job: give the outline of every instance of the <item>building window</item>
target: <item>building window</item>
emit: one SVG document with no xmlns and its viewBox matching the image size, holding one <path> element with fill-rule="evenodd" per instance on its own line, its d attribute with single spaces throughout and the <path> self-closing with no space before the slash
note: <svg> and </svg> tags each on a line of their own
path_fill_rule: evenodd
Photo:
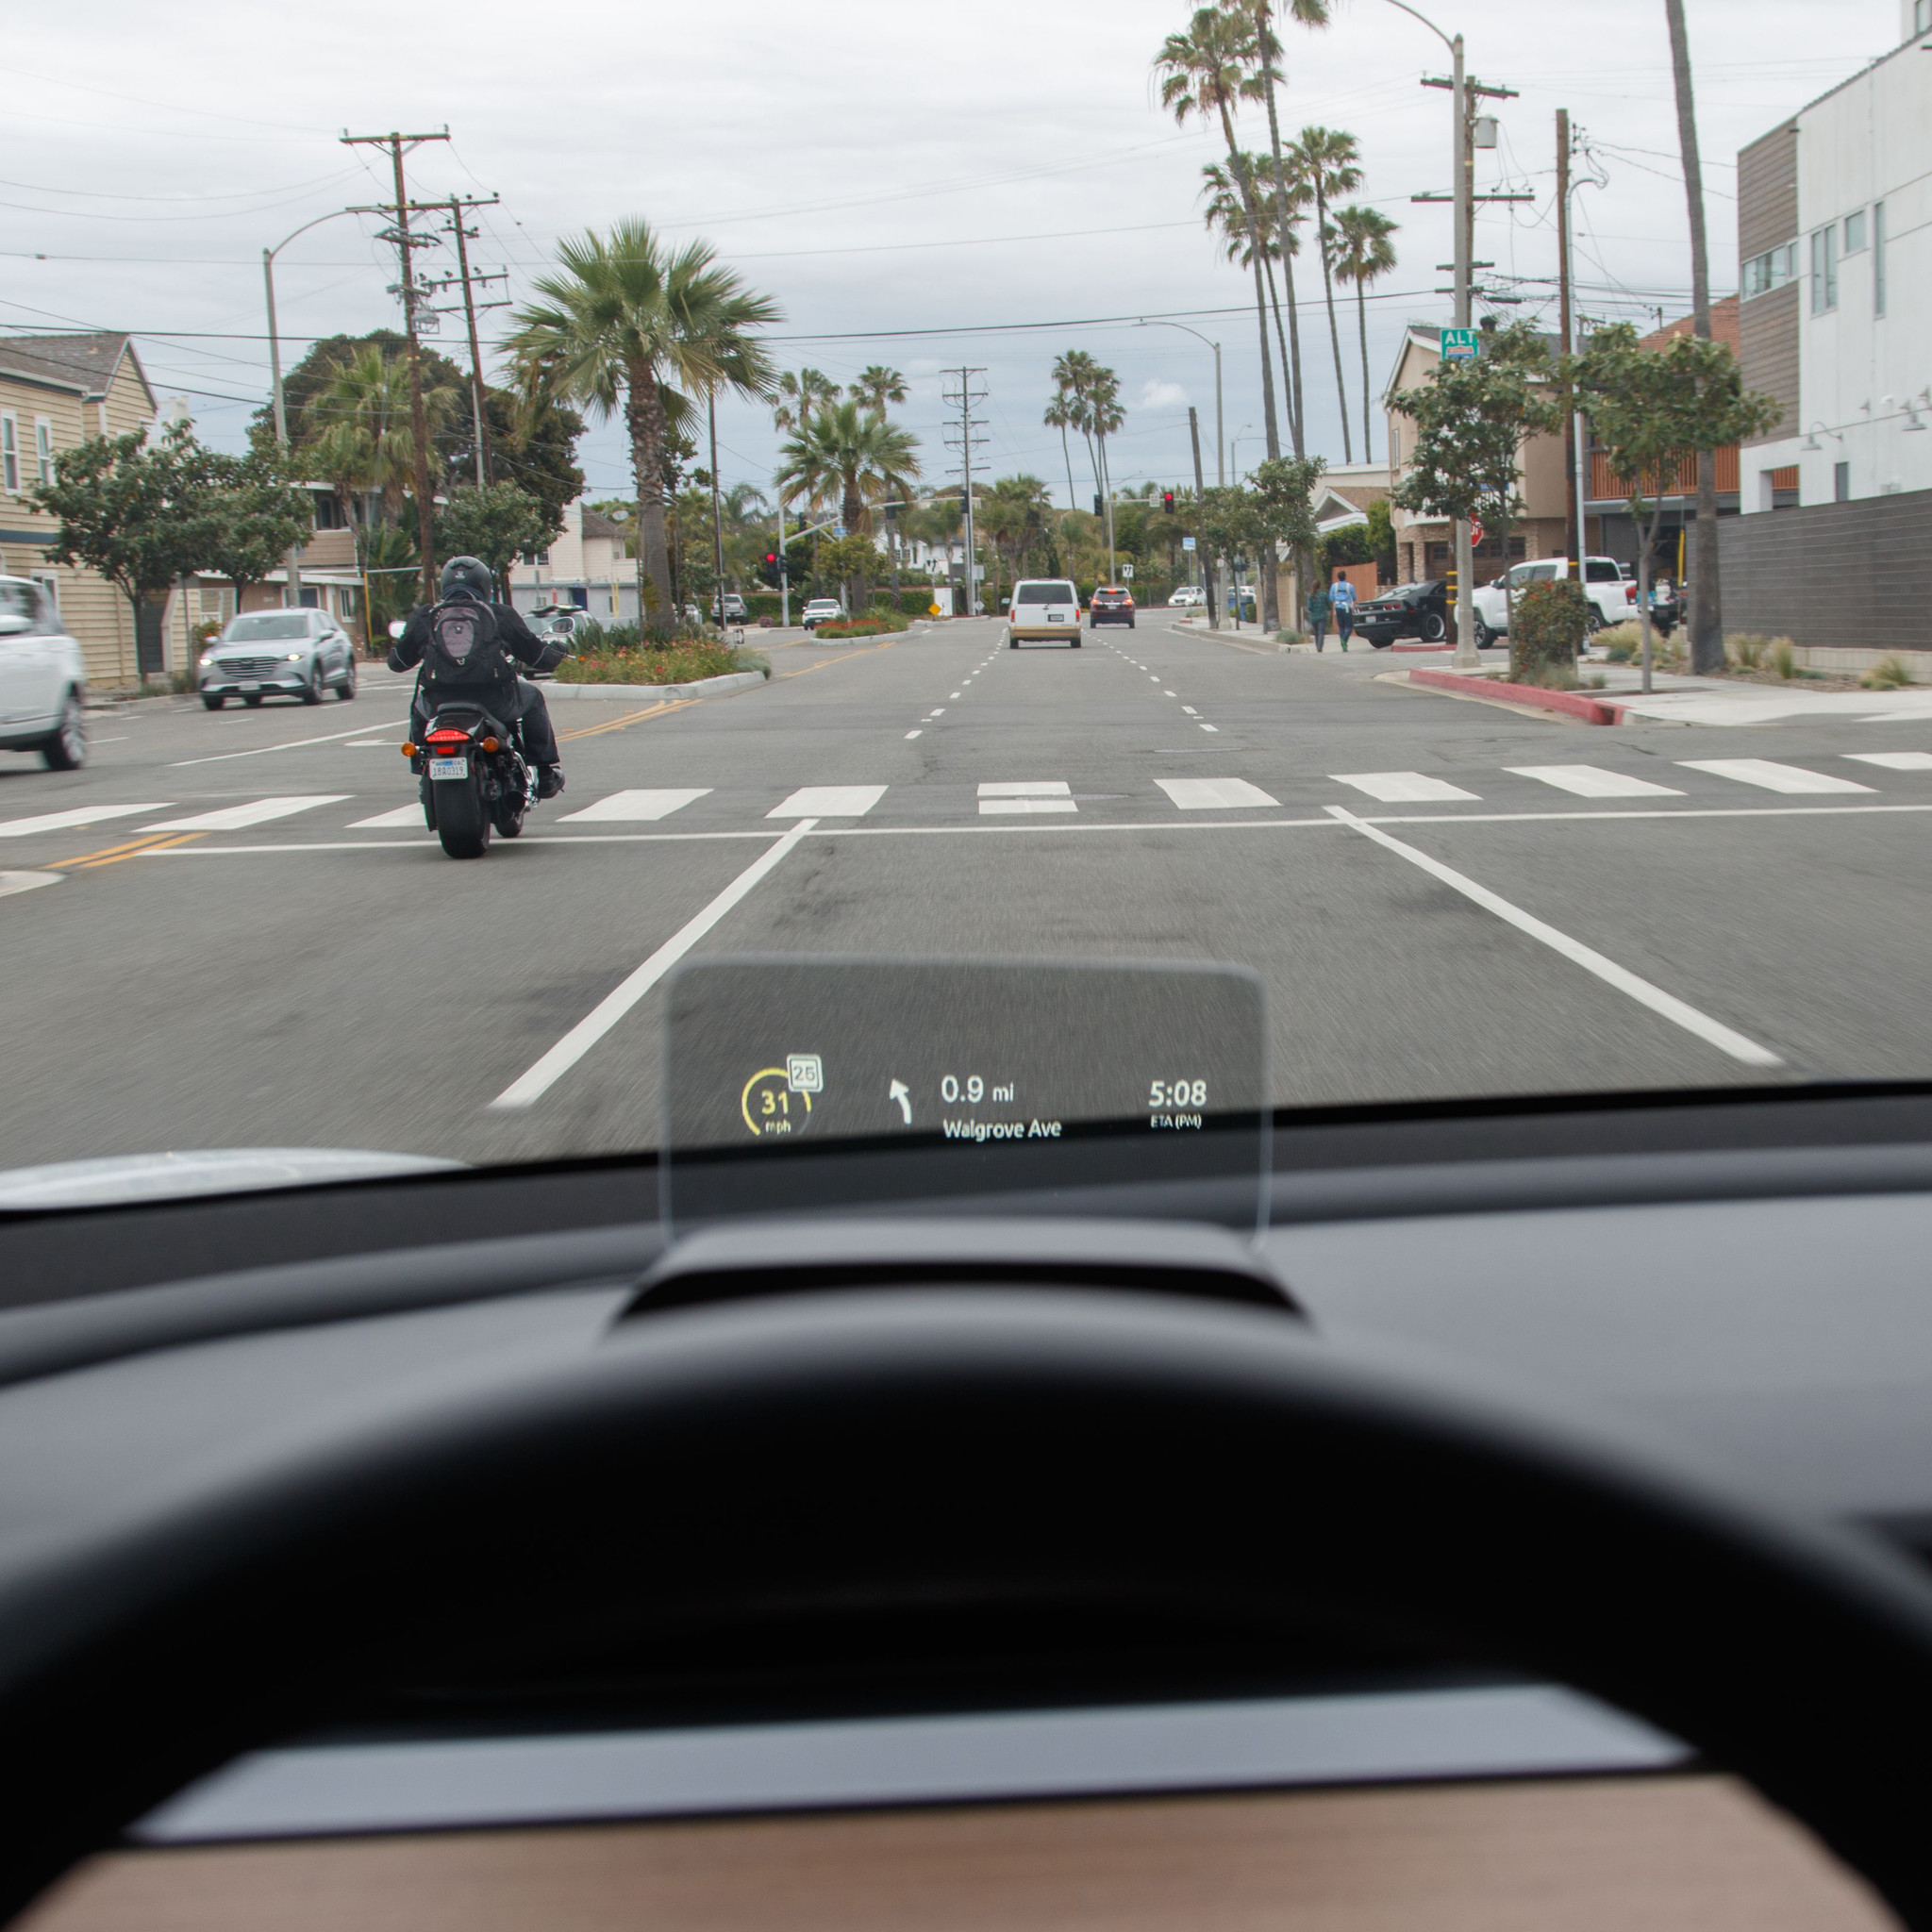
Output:
<svg viewBox="0 0 1932 1932">
<path fill-rule="evenodd" d="M 44 485 L 52 484 L 55 477 L 53 430 L 52 419 L 35 418 L 36 458 L 39 481 Z"/>
<path fill-rule="evenodd" d="M 1743 264 L 1740 280 L 1742 296 L 1747 299 L 1771 291 L 1793 279 L 1797 272 L 1798 244 L 1794 242 L 1755 257 Z"/>
<path fill-rule="evenodd" d="M 1874 315 L 1883 317 L 1886 312 L 1886 260 L 1885 205 L 1882 201 L 1874 205 L 1872 211 L 1872 226 L 1874 306 Z M 1922 6 L 1932 6 L 1932 0 L 1921 0 Z"/>
<path fill-rule="evenodd" d="M 317 531 L 331 530 L 343 527 L 345 524 L 340 501 L 334 491 L 308 491 L 313 507 L 313 526 Z"/>
<path fill-rule="evenodd" d="M 8 493 L 18 493 L 21 482 L 17 420 L 11 414 L 0 415 L 0 485 Z"/>
<path fill-rule="evenodd" d="M 1843 225 L 1843 253 L 1847 256 L 1863 251 L 1867 244 L 1867 213 L 1861 209 L 1846 217 Z"/>
<path fill-rule="evenodd" d="M 1851 495 L 1848 461 L 1840 461 L 1834 464 L 1834 501 L 1839 503 L 1849 502 Z"/>
<path fill-rule="evenodd" d="M 1834 224 L 1814 232 L 1811 237 L 1811 311 L 1814 315 L 1835 310 L 1838 300 L 1838 225 Z"/>
</svg>

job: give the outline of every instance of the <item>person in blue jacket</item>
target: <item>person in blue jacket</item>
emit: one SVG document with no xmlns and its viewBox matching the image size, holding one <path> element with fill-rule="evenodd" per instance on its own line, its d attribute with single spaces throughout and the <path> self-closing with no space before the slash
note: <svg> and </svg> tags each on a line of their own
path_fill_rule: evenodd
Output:
<svg viewBox="0 0 1932 1932">
<path fill-rule="evenodd" d="M 1354 585 L 1345 577 L 1340 577 L 1330 587 L 1329 592 L 1332 615 L 1335 623 L 1341 649 L 1347 652 L 1355 621 L 1357 597 Z"/>
</svg>

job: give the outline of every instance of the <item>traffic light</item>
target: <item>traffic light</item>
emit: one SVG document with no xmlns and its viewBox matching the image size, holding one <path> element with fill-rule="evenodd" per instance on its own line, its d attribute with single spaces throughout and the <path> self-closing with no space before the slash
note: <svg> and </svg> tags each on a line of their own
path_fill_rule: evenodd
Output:
<svg viewBox="0 0 1932 1932">
<path fill-rule="evenodd" d="M 781 575 L 781 558 L 776 551 L 766 552 L 761 564 L 759 573 L 763 581 L 774 588 L 779 586 Z"/>
<path fill-rule="evenodd" d="M 1176 509 L 1176 500 L 1175 491 L 1171 489 L 1162 491 L 1161 507 L 1164 513 L 1173 514 Z"/>
<path fill-rule="evenodd" d="M 1092 500 L 1092 513 L 1097 518 L 1103 517 L 1105 513 L 1102 494 L 1096 493 Z"/>
</svg>

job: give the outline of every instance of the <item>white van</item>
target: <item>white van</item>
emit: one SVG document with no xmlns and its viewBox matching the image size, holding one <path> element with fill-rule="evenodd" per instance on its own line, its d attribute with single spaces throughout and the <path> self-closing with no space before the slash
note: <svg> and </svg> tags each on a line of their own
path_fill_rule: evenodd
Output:
<svg viewBox="0 0 1932 1932">
<path fill-rule="evenodd" d="M 1020 580 L 1014 585 L 1008 603 L 1008 647 L 1017 649 L 1021 641 L 1067 641 L 1074 649 L 1081 646 L 1081 608 L 1075 584 L 1064 579 Z"/>
<path fill-rule="evenodd" d="M 1572 561 L 1564 556 L 1516 563 L 1507 573 L 1473 591 L 1474 636 L 1477 648 L 1485 648 L 1507 633 L 1508 591 L 1518 594 L 1532 583 L 1569 579 L 1573 575 Z M 1585 559 L 1584 586 L 1593 611 L 1592 629 L 1635 620 L 1637 613 L 1637 586 L 1623 576 L 1621 566 L 1612 558 L 1592 557 Z"/>
</svg>

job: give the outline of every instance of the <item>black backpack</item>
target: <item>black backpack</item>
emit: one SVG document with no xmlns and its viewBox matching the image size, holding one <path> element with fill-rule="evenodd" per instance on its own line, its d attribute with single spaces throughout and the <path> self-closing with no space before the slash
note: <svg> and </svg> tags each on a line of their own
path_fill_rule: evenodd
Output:
<svg viewBox="0 0 1932 1932">
<path fill-rule="evenodd" d="M 515 675 L 502 647 L 496 617 L 491 606 L 461 591 L 434 606 L 427 614 L 425 641 L 422 660 L 425 679 L 434 686 L 470 686 L 504 684 Z"/>
</svg>

